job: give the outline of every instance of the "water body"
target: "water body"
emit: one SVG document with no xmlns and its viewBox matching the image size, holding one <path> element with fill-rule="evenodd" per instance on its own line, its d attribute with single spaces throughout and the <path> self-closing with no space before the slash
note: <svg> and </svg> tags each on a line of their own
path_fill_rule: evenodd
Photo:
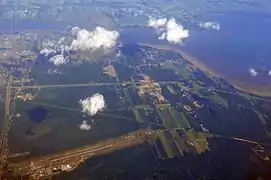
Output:
<svg viewBox="0 0 271 180">
<path fill-rule="evenodd" d="M 235 13 L 223 14 L 215 14 L 209 15 L 206 19 L 220 23 L 221 27 L 220 31 L 202 30 L 195 28 L 191 30 L 191 36 L 186 40 L 185 48 L 184 46 L 185 51 L 203 61 L 207 66 L 212 68 L 216 71 L 221 73 L 227 79 L 238 84 L 241 82 L 245 86 L 269 86 L 270 84 L 271 76 L 268 76 L 268 71 L 271 70 L 271 38 L 270 34 L 271 26 L 271 15 L 260 13 L 247 13 L 233 12 Z M 249 68 L 253 68 L 258 72 L 258 76 L 254 77 L 251 76 L 248 71 Z"/>
<path fill-rule="evenodd" d="M 201 29 L 196 25 L 189 22 L 182 22 L 190 31 L 190 37 L 185 40 L 185 46 L 175 45 L 170 45 L 169 43 L 157 40 L 157 36 L 154 30 L 150 28 L 134 26 L 120 30 L 120 40 L 122 43 L 131 44 L 139 42 L 154 44 L 166 45 L 181 49 L 198 59 L 209 68 L 213 70 L 233 84 L 242 88 L 243 89 L 247 88 L 254 92 L 261 91 L 270 92 L 271 88 L 271 76 L 268 76 L 268 71 L 271 70 L 271 38 L 270 34 L 271 26 L 271 15 L 260 13 L 231 12 L 223 14 L 219 13 L 209 15 L 203 18 L 209 21 L 215 21 L 220 23 L 221 27 L 219 31 Z M 18 32 L 25 29 L 36 30 L 34 29 L 57 30 L 62 30 L 66 28 L 68 24 L 65 24 L 31 21 L 22 21 L 17 26 Z M 0 22 L 1 30 L 8 30 L 12 28 L 12 22 Z M 247 69 L 254 68 L 258 73 L 257 77 L 252 77 Z"/>
<path fill-rule="evenodd" d="M 45 120 L 47 116 L 48 112 L 48 110 L 47 109 L 40 106 L 34 108 L 32 109 L 26 111 L 28 112 L 26 112 L 28 116 L 31 121 L 39 123 Z"/>
<path fill-rule="evenodd" d="M 192 24 L 188 22 L 182 23 L 190 30 L 190 37 L 184 40 L 184 46 L 170 44 L 162 41 L 158 41 L 154 31 L 149 28 L 139 28 L 139 27 L 127 29 L 121 33 L 122 37 L 121 40 L 127 43 L 134 43 L 140 41 L 144 43 L 153 44 L 165 45 L 180 49 L 197 59 L 219 75 L 226 79 L 231 83 L 243 89 L 249 89 L 250 92 L 262 92 L 265 94 L 271 90 L 271 76 L 268 75 L 268 71 L 271 70 L 271 38 L 270 34 L 271 26 L 271 15 L 260 13 L 231 12 L 231 13 L 222 14 L 220 13 L 209 15 L 203 18 L 209 21 L 219 22 L 221 27 L 220 31 L 203 29 L 199 28 L 196 24 Z M 250 75 L 248 70 L 251 68 L 255 69 L 258 73 L 258 75 L 254 77 Z"/>
</svg>

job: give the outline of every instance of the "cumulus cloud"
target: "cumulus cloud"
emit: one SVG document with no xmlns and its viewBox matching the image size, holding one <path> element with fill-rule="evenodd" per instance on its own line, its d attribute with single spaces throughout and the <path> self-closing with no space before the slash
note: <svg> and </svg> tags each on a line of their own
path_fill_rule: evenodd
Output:
<svg viewBox="0 0 271 180">
<path fill-rule="evenodd" d="M 166 25 L 167 19 L 165 18 L 158 19 L 152 18 L 150 18 L 148 22 L 148 25 L 149 27 L 158 28 Z"/>
<path fill-rule="evenodd" d="M 112 48 L 116 45 L 119 34 L 117 31 L 111 31 L 101 27 L 96 27 L 93 31 L 89 31 L 85 29 L 82 29 L 78 27 L 74 27 L 71 31 L 73 35 L 75 35 L 76 38 L 73 40 L 70 46 L 71 49 L 74 50 L 95 50 L 101 48 L 108 49 Z"/>
<path fill-rule="evenodd" d="M 268 73 L 269 76 L 271 76 L 271 70 L 269 70 Z"/>
<path fill-rule="evenodd" d="M 183 39 L 189 37 L 189 31 L 182 26 L 181 24 L 177 24 L 175 19 L 173 18 L 169 20 L 168 19 L 166 26 L 166 30 L 160 37 L 160 39 L 165 39 L 170 42 L 175 43 L 181 43 Z"/>
<path fill-rule="evenodd" d="M 64 57 L 64 55 L 62 54 L 58 54 L 60 55 L 56 55 L 50 58 L 48 61 L 53 63 L 54 65 L 58 66 L 64 64 L 65 64 L 69 61 L 68 57 Z"/>
<path fill-rule="evenodd" d="M 50 54 L 59 52 L 64 53 L 64 52 L 69 50 L 70 48 L 67 44 L 66 45 L 64 41 L 67 38 L 63 37 L 59 39 L 59 41 L 52 40 L 48 40 L 44 41 L 42 45 L 44 47 L 40 50 L 40 54 L 42 54 L 46 56 L 50 55 Z"/>
<path fill-rule="evenodd" d="M 71 34 L 72 34 L 74 38 L 69 42 L 66 41 L 66 37 L 61 37 L 58 41 L 56 40 L 51 40 L 45 39 L 42 43 L 42 48 L 39 53 L 47 57 L 50 55 L 53 56 L 48 61 L 52 63 L 57 66 L 64 64 L 66 64 L 70 59 L 69 52 L 73 50 L 73 51 L 80 50 L 87 50 L 92 51 L 94 50 L 104 48 L 102 49 L 108 50 L 116 46 L 119 35 L 120 34 L 116 31 L 111 31 L 101 27 L 96 27 L 93 31 L 89 31 L 85 29 L 82 29 L 78 27 L 73 27 L 71 30 Z"/>
<path fill-rule="evenodd" d="M 83 121 L 82 122 L 79 127 L 81 130 L 87 131 L 91 129 L 91 125 L 87 124 L 87 121 L 85 120 Z"/>
<path fill-rule="evenodd" d="M 79 103 L 81 105 L 82 111 L 83 112 L 91 116 L 95 115 L 96 114 L 100 111 L 102 111 L 105 107 L 105 103 L 103 95 L 96 93 L 90 97 L 86 97 L 86 98 L 80 100 Z"/>
<path fill-rule="evenodd" d="M 203 22 L 199 23 L 199 26 L 202 28 L 207 29 L 220 30 L 220 24 L 216 22 L 208 21 L 207 22 Z"/>
<path fill-rule="evenodd" d="M 249 70 L 250 75 L 254 77 L 258 75 L 258 73 L 255 69 L 251 68 Z"/>
<path fill-rule="evenodd" d="M 159 35 L 158 39 L 162 40 L 166 40 L 171 43 L 182 43 L 184 39 L 189 37 L 189 30 L 185 29 L 183 25 L 177 23 L 175 18 L 165 19 L 167 18 L 158 19 L 150 18 L 148 22 L 148 26 L 156 29 Z"/>
<path fill-rule="evenodd" d="M 74 27 L 72 27 L 71 32 L 72 35 L 76 36 L 78 32 L 79 31 L 82 29 L 76 26 Z"/>
<path fill-rule="evenodd" d="M 66 38 L 67 37 L 61 37 L 57 43 L 55 44 L 59 45 L 63 45 Z"/>
<path fill-rule="evenodd" d="M 57 53 L 55 52 L 57 51 L 52 48 L 48 48 L 46 47 L 40 50 L 40 54 L 42 54 L 46 56 L 47 56 L 52 53 Z"/>
</svg>

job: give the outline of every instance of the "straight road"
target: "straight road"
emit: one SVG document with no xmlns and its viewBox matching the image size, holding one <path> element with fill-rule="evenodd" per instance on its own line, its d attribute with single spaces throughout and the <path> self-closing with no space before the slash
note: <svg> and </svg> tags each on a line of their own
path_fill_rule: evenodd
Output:
<svg viewBox="0 0 271 180">
<path fill-rule="evenodd" d="M 132 83 L 130 82 L 120 82 L 104 83 L 94 82 L 92 83 L 74 84 L 64 84 L 42 85 L 38 85 L 20 86 L 14 86 L 11 88 L 16 89 L 20 89 L 18 88 L 27 89 L 33 89 L 37 88 L 41 89 L 48 88 L 58 88 L 75 87 L 83 87 L 100 86 L 105 86 L 122 85 L 132 85 Z M 158 83 L 161 84 L 174 83 L 176 84 L 180 82 L 168 81 L 159 81 Z M 142 82 L 135 82 L 136 85 L 138 85 L 142 84 Z"/>
<path fill-rule="evenodd" d="M 6 88 L 5 101 L 5 115 L 4 119 L 3 128 L 1 132 L 0 147 L 0 180 L 1 180 L 2 173 L 3 167 L 6 161 L 7 148 L 8 134 L 9 127 L 11 119 L 11 114 L 10 110 L 11 104 L 11 96 L 12 88 L 11 90 L 12 84 L 12 76 L 10 75 L 8 80 Z"/>
<path fill-rule="evenodd" d="M 59 88 L 78 87 L 91 87 L 104 86 L 123 85 L 123 86 L 128 85 L 133 85 L 133 83 L 131 82 L 116 82 L 108 83 L 110 82 L 105 83 L 95 82 L 91 82 L 93 83 L 77 84 L 59 84 L 49 85 L 51 84 L 45 85 L 38 85 L 18 86 L 13 86 L 12 89 L 20 89 L 18 88 L 27 89 L 33 89 L 37 88 L 41 89 L 50 88 Z M 204 90 L 212 92 L 217 92 L 234 95 L 241 96 L 248 96 L 248 98 L 254 99 L 266 102 L 271 102 L 271 100 L 269 99 L 256 96 L 243 92 L 241 92 L 227 91 L 211 87 L 207 87 L 198 85 L 198 88 Z M 180 84 L 180 82 L 176 81 L 158 81 L 154 83 L 163 84 Z M 136 86 L 142 84 L 142 82 L 136 82 L 134 83 Z M 185 90 L 190 91 L 192 90 L 188 88 Z"/>
</svg>

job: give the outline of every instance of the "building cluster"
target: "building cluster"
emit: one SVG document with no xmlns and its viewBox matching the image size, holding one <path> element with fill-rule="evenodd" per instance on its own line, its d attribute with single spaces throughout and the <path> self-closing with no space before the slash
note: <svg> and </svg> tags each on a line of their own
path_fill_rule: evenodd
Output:
<svg viewBox="0 0 271 180">
<path fill-rule="evenodd" d="M 173 91 L 181 97 L 179 102 L 176 103 L 176 108 L 179 110 L 183 110 L 187 112 L 189 114 L 195 117 L 196 117 L 197 111 L 199 109 L 204 107 L 204 104 L 200 102 L 195 98 L 187 91 L 185 89 L 181 88 L 180 90 Z"/>
<path fill-rule="evenodd" d="M 58 174 L 62 172 L 66 172 L 71 171 L 77 167 L 79 163 L 74 163 L 68 164 L 64 163 L 58 166 L 50 166 L 46 168 L 39 169 L 38 171 L 33 170 L 34 173 L 31 174 L 31 178 L 36 179 L 38 179 L 46 177 L 53 175 Z M 33 169 L 35 169 L 34 166 Z"/>
<path fill-rule="evenodd" d="M 270 161 L 271 159 L 271 151 L 263 146 L 264 145 L 257 144 L 256 146 L 252 148 L 252 152 L 259 158 L 264 161 Z"/>
<path fill-rule="evenodd" d="M 19 52 L 17 52 L 16 59 L 24 62 L 25 61 L 35 61 L 37 58 L 37 54 L 35 52 L 28 50 L 23 50 Z"/>
<path fill-rule="evenodd" d="M 0 37 L 1 39 L 1 43 L 0 48 L 1 50 L 8 49 L 12 49 L 13 47 L 12 43 L 12 39 L 15 39 L 13 37 L 15 36 L 12 35 L 6 35 L 8 36 L 4 36 Z"/>
<path fill-rule="evenodd" d="M 30 60 L 36 60 L 37 56 L 37 54 L 33 51 L 32 50 L 35 46 L 35 44 L 37 40 L 37 33 L 26 33 L 22 32 L 22 33 L 15 34 L 17 35 L 11 34 L 7 35 L 7 34 L 0 36 L 0 41 L 2 42 L 0 46 L 0 60 L 5 61 L 9 63 L 16 63 L 13 61 L 18 61 L 20 62 Z"/>
<path fill-rule="evenodd" d="M 163 96 L 161 87 L 160 87 L 159 83 L 156 82 L 150 79 L 147 75 L 144 74 L 140 74 L 140 75 L 142 78 L 143 79 L 139 80 L 140 84 L 138 88 L 138 93 L 140 97 L 144 97 L 154 104 L 159 104 L 166 103 L 167 101 L 164 96 Z"/>
<path fill-rule="evenodd" d="M 17 98 L 20 99 L 25 100 L 23 101 L 29 100 L 30 100 L 30 101 L 34 99 L 34 98 L 31 93 L 27 93 L 25 94 L 17 95 Z"/>
<path fill-rule="evenodd" d="M 193 108 L 191 106 L 193 105 L 196 109 L 201 108 L 204 106 L 203 104 L 198 101 L 191 95 L 187 92 L 184 92 L 182 96 L 186 98 L 191 102 L 190 105 L 184 105 L 184 110 L 185 108 L 188 112 L 192 112 L 193 110 Z"/>
</svg>

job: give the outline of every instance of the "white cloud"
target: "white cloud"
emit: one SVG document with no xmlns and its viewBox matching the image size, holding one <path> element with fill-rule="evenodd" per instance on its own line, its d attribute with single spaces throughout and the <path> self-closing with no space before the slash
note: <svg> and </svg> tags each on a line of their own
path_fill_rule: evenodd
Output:
<svg viewBox="0 0 271 180">
<path fill-rule="evenodd" d="M 86 120 L 82 121 L 82 122 L 79 127 L 82 131 L 83 130 L 87 131 L 91 129 L 91 125 L 87 124 L 87 121 Z"/>
<path fill-rule="evenodd" d="M 103 95 L 97 93 L 89 97 L 85 98 L 80 100 L 79 103 L 81 105 L 82 111 L 83 112 L 91 116 L 95 115 L 96 114 L 100 111 L 102 111 L 105 107 L 105 103 Z"/>
<path fill-rule="evenodd" d="M 220 30 L 220 24 L 216 22 L 208 21 L 207 22 L 203 22 L 199 23 L 199 26 L 202 28 L 207 29 Z"/>
<path fill-rule="evenodd" d="M 79 30 L 80 30 L 82 29 L 76 26 L 74 27 L 72 27 L 71 32 L 72 35 L 76 36 Z"/>
<path fill-rule="evenodd" d="M 56 51 L 55 50 L 51 48 L 45 48 L 47 47 L 44 48 L 40 50 L 40 54 L 45 54 L 43 55 L 47 56 L 52 53 L 56 53 Z"/>
<path fill-rule="evenodd" d="M 43 48 L 40 50 L 40 54 L 42 54 L 46 56 L 47 56 L 52 53 L 62 52 L 61 53 L 63 54 L 64 52 L 69 50 L 70 49 L 68 45 L 66 45 L 64 41 L 65 41 L 66 38 L 65 37 L 61 37 L 59 41 L 49 40 L 45 40 L 42 44 Z"/>
<path fill-rule="evenodd" d="M 249 70 L 250 75 L 254 77 L 258 75 L 258 73 L 255 69 L 251 68 Z"/>
<path fill-rule="evenodd" d="M 102 48 L 108 50 L 114 47 L 117 43 L 117 41 L 119 37 L 119 33 L 116 31 L 111 31 L 101 27 L 97 27 L 92 31 L 87 31 L 86 29 L 82 29 L 78 27 L 73 27 L 71 30 L 71 34 L 76 37 L 69 43 L 65 42 L 66 41 L 66 37 L 61 37 L 58 41 L 54 40 L 44 40 L 42 43 L 42 47 L 44 47 L 40 50 L 40 54 L 47 56 L 51 54 L 62 54 L 60 55 L 56 55 L 48 60 L 56 65 L 64 64 L 68 62 L 68 59 L 64 57 L 65 52 L 69 52 L 71 50 L 90 50 L 90 51 Z"/>
<path fill-rule="evenodd" d="M 177 24 L 175 19 L 173 18 L 169 20 L 168 21 L 166 27 L 166 32 L 164 32 L 161 36 L 160 35 L 161 39 L 165 39 L 170 42 L 175 43 L 181 43 L 183 39 L 189 37 L 189 31 L 182 26 L 181 24 Z"/>
<path fill-rule="evenodd" d="M 268 75 L 271 76 L 271 70 L 269 70 Z"/>
<path fill-rule="evenodd" d="M 151 18 L 148 22 L 148 26 L 156 29 L 157 30 L 159 35 L 158 39 L 163 40 L 167 40 L 168 42 L 175 43 L 182 43 L 184 39 L 189 37 L 189 30 L 185 29 L 183 26 L 183 25 L 177 23 L 175 18 L 165 19 L 167 18 L 158 19 Z"/>
<path fill-rule="evenodd" d="M 162 26 L 165 26 L 167 21 L 167 19 L 165 18 L 157 19 L 153 18 L 149 18 L 148 25 L 149 27 L 158 28 Z"/>
<path fill-rule="evenodd" d="M 60 65 L 65 64 L 69 61 L 68 58 L 69 57 L 65 57 L 61 54 L 57 55 L 56 55 L 50 58 L 48 61 L 53 63 L 54 65 L 59 66 Z"/>
<path fill-rule="evenodd" d="M 60 45 L 64 44 L 64 42 L 66 38 L 67 37 L 61 37 L 60 40 L 55 44 Z"/>
<path fill-rule="evenodd" d="M 112 48 L 116 45 L 119 34 L 117 31 L 113 31 L 107 30 L 101 27 L 96 27 L 95 30 L 91 31 L 87 31 L 86 29 L 80 29 L 79 27 L 76 27 L 72 28 L 72 35 L 73 33 L 76 37 L 72 42 L 70 46 L 71 49 L 74 50 L 95 50 L 101 48 L 108 49 Z"/>
</svg>

